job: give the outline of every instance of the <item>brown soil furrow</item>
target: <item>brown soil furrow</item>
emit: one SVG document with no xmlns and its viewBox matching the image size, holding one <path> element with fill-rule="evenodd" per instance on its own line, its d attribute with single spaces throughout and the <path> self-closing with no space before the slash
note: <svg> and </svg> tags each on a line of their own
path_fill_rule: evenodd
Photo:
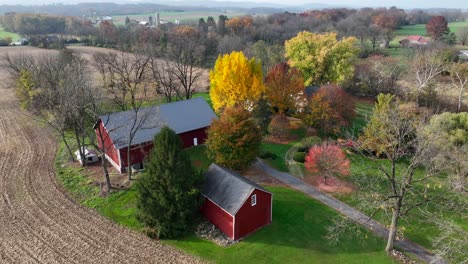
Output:
<svg viewBox="0 0 468 264">
<path fill-rule="evenodd" d="M 49 129 L 33 120 L 22 111 L 12 89 L 8 89 L 0 85 L 0 227 L 0 263 L 194 263 L 198 264 L 199 260 L 180 252 L 172 247 L 166 246 L 141 234 L 124 228 L 104 218 L 92 209 L 82 207 L 65 194 L 57 182 L 53 163 L 58 142 Z M 39 52 L 34 48 L 32 52 Z"/>
</svg>

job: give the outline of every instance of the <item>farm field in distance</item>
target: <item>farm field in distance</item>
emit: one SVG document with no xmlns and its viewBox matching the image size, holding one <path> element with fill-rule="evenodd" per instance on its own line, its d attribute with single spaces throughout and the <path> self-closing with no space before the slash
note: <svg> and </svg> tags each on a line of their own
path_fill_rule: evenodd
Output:
<svg viewBox="0 0 468 264">
<path fill-rule="evenodd" d="M 425 27 L 426 24 L 416 24 L 414 25 L 410 25 L 402 26 L 402 28 L 396 31 L 395 34 L 397 36 L 402 35 L 406 36 L 407 35 L 418 35 L 425 36 L 427 33 Z M 448 25 L 451 31 L 456 33 L 460 28 L 464 27 L 468 27 L 468 21 L 463 21 L 465 22 L 452 22 L 448 23 Z"/>
<path fill-rule="evenodd" d="M 20 39 L 21 37 L 21 36 L 15 33 L 5 31 L 1 25 L 0 26 L 0 39 L 2 38 L 11 37 L 12 39 L 12 41 L 16 41 Z"/>
<path fill-rule="evenodd" d="M 181 12 L 159 12 L 160 16 L 160 19 L 170 22 L 175 22 L 175 20 L 179 20 L 181 22 L 197 22 L 199 18 L 203 18 L 206 20 L 211 15 L 216 21 L 220 15 L 224 15 L 230 18 L 234 17 L 247 15 L 247 13 L 227 12 L 187 12 L 183 11 Z M 127 16 L 132 19 L 139 21 L 147 21 L 149 16 L 153 16 L 155 19 L 157 11 L 153 13 L 139 14 L 117 15 L 114 16 L 110 15 L 113 19 L 114 23 L 118 25 L 123 25 Z"/>
</svg>

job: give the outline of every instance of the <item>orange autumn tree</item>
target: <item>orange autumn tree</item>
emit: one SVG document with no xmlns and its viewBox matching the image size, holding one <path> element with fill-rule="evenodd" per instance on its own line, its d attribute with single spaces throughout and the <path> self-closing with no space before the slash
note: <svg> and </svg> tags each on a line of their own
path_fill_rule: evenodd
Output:
<svg viewBox="0 0 468 264">
<path fill-rule="evenodd" d="M 332 84 L 322 86 L 310 99 L 307 111 L 304 115 L 303 119 L 306 124 L 319 130 L 324 134 L 331 133 L 337 133 L 341 128 L 350 124 L 355 115 L 355 105 L 354 101 L 342 88 L 337 85 Z"/>
<path fill-rule="evenodd" d="M 216 163 L 229 168 L 236 169 L 244 169 L 250 165 L 259 154 L 262 135 L 260 129 L 253 120 L 250 112 L 238 107 L 234 108 L 229 107 L 224 110 L 219 119 L 213 121 L 208 131 L 208 138 L 206 142 L 208 156 Z"/>
<path fill-rule="evenodd" d="M 304 164 L 308 171 L 312 173 L 312 174 L 316 174 L 324 177 L 324 184 L 327 185 L 327 178 L 341 176 L 348 176 L 350 173 L 350 162 L 341 148 L 337 145 L 325 143 L 321 145 L 316 145 L 310 148 L 309 152 L 305 158 L 305 162 Z"/>
<path fill-rule="evenodd" d="M 247 59 L 242 52 L 232 52 L 218 57 L 215 64 L 214 69 L 210 71 L 210 97 L 215 111 L 219 113 L 226 107 L 240 106 L 245 109 L 251 109 L 260 98 L 265 89 L 263 82 L 263 75 L 260 62 L 255 59 Z"/>
<path fill-rule="evenodd" d="M 276 65 L 270 70 L 265 79 L 266 95 L 273 110 L 279 114 L 284 114 L 288 110 L 294 110 L 297 101 L 301 96 L 304 90 L 304 80 L 301 72 L 295 68 L 291 68 L 287 63 L 283 62 Z"/>
</svg>

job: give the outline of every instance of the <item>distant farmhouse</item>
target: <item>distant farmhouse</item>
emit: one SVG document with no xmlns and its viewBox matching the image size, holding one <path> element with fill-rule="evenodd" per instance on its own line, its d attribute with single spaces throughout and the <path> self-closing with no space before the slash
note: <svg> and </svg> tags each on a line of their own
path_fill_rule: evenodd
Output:
<svg viewBox="0 0 468 264">
<path fill-rule="evenodd" d="M 227 169 L 215 164 L 211 164 L 205 176 L 205 182 L 201 193 L 206 199 L 201 209 L 204 216 L 230 238 L 234 240 L 240 239 L 252 233 L 262 227 L 272 222 L 272 194 L 259 185 L 235 172 Z"/>
<path fill-rule="evenodd" d="M 400 45 L 405 46 L 403 47 L 417 46 L 426 45 L 429 43 L 429 39 L 423 37 L 418 35 L 411 35 L 400 41 L 399 40 Z"/>
<path fill-rule="evenodd" d="M 135 165 L 142 165 L 143 161 L 153 147 L 153 141 L 154 137 L 160 130 L 165 125 L 174 130 L 180 137 L 183 143 L 184 148 L 195 146 L 204 143 L 207 137 L 206 131 L 213 121 L 217 117 L 211 108 L 203 98 L 192 99 L 165 104 L 148 108 L 141 109 L 139 113 L 138 121 L 142 120 L 143 126 L 136 133 L 134 138 L 131 143 L 131 161 L 128 165 L 127 158 L 127 148 L 129 144 L 128 136 L 135 118 L 135 114 L 132 110 L 102 115 L 94 127 L 96 134 L 99 135 L 99 129 L 103 133 L 105 141 L 104 146 L 107 150 L 106 159 L 121 173 L 126 171 L 128 167 Z M 97 136 L 99 147 L 103 146 L 99 136 Z"/>
</svg>

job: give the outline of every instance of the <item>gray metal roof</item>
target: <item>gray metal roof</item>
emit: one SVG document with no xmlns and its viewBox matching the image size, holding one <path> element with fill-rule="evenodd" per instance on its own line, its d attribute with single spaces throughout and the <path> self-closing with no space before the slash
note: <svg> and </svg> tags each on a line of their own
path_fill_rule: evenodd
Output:
<svg viewBox="0 0 468 264">
<path fill-rule="evenodd" d="M 160 130 L 163 126 L 167 125 L 178 134 L 210 126 L 213 120 L 217 117 L 206 101 L 202 98 L 195 98 L 193 99 L 180 101 L 147 108 L 140 109 L 137 119 L 137 123 L 142 122 L 143 126 L 137 132 L 131 144 L 136 145 L 153 141 L 154 137 Z M 127 111 L 117 112 L 99 116 L 101 120 L 109 133 L 112 140 L 117 149 L 120 149 L 128 146 L 128 136 L 135 119 L 135 113 L 132 109 Z"/>
<path fill-rule="evenodd" d="M 205 182 L 201 193 L 207 198 L 233 216 L 235 216 L 238 211 L 255 188 L 268 193 L 270 193 L 259 185 L 235 172 L 213 163 L 210 166 L 205 176 Z"/>
</svg>

